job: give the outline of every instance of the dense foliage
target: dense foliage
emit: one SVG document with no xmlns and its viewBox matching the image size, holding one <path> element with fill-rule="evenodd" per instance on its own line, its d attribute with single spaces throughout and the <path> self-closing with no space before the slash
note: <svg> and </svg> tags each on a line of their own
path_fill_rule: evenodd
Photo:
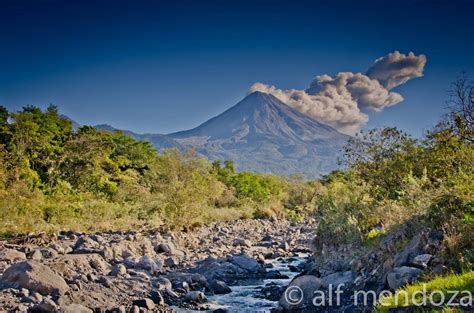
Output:
<svg viewBox="0 0 474 313">
<path fill-rule="evenodd" d="M 446 237 L 446 254 L 458 270 L 466 269 L 471 270 L 474 259 L 473 251 L 474 221 L 474 175 L 473 110 L 474 88 L 463 78 L 453 85 L 457 98 L 451 99 L 451 110 L 441 123 L 420 140 L 415 140 L 408 135 L 394 128 L 382 128 L 359 134 L 348 142 L 341 162 L 346 166 L 346 170 L 331 173 L 323 179 L 323 188 L 318 196 L 316 213 L 320 222 L 318 229 L 320 242 L 330 244 L 353 243 L 368 243 L 379 235 L 387 233 L 405 223 L 438 229 L 443 229 Z"/>
<path fill-rule="evenodd" d="M 218 162 L 211 164 L 191 151 L 184 154 L 176 150 L 169 150 L 159 153 L 147 142 L 136 141 L 120 132 L 110 133 L 86 126 L 74 131 L 71 122 L 59 114 L 56 107 L 50 105 L 44 112 L 36 107 L 28 106 L 19 112 L 8 112 L 4 107 L 0 107 L 0 229 L 3 235 L 37 231 L 53 231 L 71 228 L 85 230 L 130 228 L 143 226 L 152 227 L 159 226 L 172 229 L 180 229 L 204 222 L 222 219 L 280 216 L 290 213 L 292 218 L 300 218 L 311 199 L 311 184 L 299 180 L 235 171 L 232 162 L 226 161 L 224 167 Z"/>
</svg>

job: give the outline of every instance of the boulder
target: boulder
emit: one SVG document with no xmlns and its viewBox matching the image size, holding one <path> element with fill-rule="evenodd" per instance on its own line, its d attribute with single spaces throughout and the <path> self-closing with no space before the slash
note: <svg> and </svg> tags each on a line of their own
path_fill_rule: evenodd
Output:
<svg viewBox="0 0 474 313">
<path fill-rule="evenodd" d="M 41 253 L 43 257 L 43 258 L 48 259 L 53 259 L 57 257 L 58 257 L 59 253 L 55 250 L 52 248 L 49 247 L 41 249 Z"/>
<path fill-rule="evenodd" d="M 396 255 L 394 263 L 395 267 L 401 267 L 410 264 L 414 257 L 423 253 L 423 248 L 426 242 L 426 233 L 422 232 L 413 237 L 409 243 L 403 248 L 403 250 Z"/>
<path fill-rule="evenodd" d="M 164 265 L 167 267 L 174 267 L 178 265 L 179 265 L 179 260 L 178 258 L 174 256 L 170 256 L 164 260 Z"/>
<path fill-rule="evenodd" d="M 230 261 L 231 263 L 236 265 L 241 268 L 246 270 L 252 273 L 262 272 L 262 270 L 265 271 L 261 264 L 260 264 L 253 258 L 245 254 L 241 254 L 243 255 L 233 255 Z"/>
<path fill-rule="evenodd" d="M 110 273 L 111 276 L 118 276 L 126 274 L 126 267 L 122 264 L 118 264 L 114 265 Z"/>
<path fill-rule="evenodd" d="M 7 261 L 11 263 L 12 262 L 20 260 L 26 260 L 26 256 L 25 253 L 18 251 L 14 249 L 5 248 L 5 249 L 0 250 L 0 261 Z"/>
<path fill-rule="evenodd" d="M 321 277 L 322 284 L 324 288 L 328 289 L 331 284 L 334 291 L 338 286 L 344 287 L 347 287 L 352 284 L 357 277 L 356 273 L 351 271 L 347 271 L 345 272 L 337 272 L 326 276 L 322 278 Z"/>
<path fill-rule="evenodd" d="M 79 253 L 77 254 L 84 253 L 100 253 L 103 249 L 98 242 L 86 236 L 83 236 L 78 239 L 74 245 L 73 250 L 74 253 Z"/>
<path fill-rule="evenodd" d="M 418 255 L 412 260 L 413 265 L 420 267 L 424 269 L 427 268 L 429 263 L 433 256 L 430 254 L 420 254 L 422 255 Z"/>
<path fill-rule="evenodd" d="M 279 302 L 279 305 L 286 310 L 298 310 L 311 305 L 313 299 L 316 291 L 321 289 L 322 283 L 320 279 L 315 276 L 311 275 L 304 275 L 298 277 L 294 279 L 286 289 Z"/>
<path fill-rule="evenodd" d="M 145 308 L 146 309 L 151 310 L 155 309 L 155 304 L 152 299 L 146 298 L 142 298 L 144 299 L 141 299 L 133 301 L 133 305 L 135 305 L 141 308 Z"/>
<path fill-rule="evenodd" d="M 152 257 L 146 256 L 142 256 L 136 266 L 134 266 L 138 269 L 141 269 L 150 272 L 151 274 L 155 274 L 161 271 L 163 266 L 162 262 L 158 260 L 156 261 L 151 258 Z"/>
<path fill-rule="evenodd" d="M 387 274 L 387 282 L 389 286 L 392 290 L 396 290 L 401 287 L 412 282 L 416 281 L 423 271 L 417 268 L 405 266 L 401 267 L 393 268 L 393 271 Z"/>
<path fill-rule="evenodd" d="M 5 271 L 0 279 L 0 284 L 19 289 L 20 288 L 24 288 L 38 292 L 44 295 L 57 294 L 64 294 L 69 288 L 64 279 L 49 268 L 32 260 L 14 264 Z"/>
<path fill-rule="evenodd" d="M 185 294 L 185 300 L 189 302 L 202 303 L 207 302 L 207 299 L 203 292 L 197 291 L 190 291 Z"/>
<path fill-rule="evenodd" d="M 288 252 L 290 249 L 290 244 L 289 246 L 288 242 L 285 241 L 281 243 L 279 247 L 280 248 L 286 252 Z"/>
<path fill-rule="evenodd" d="M 38 261 L 43 259 L 43 254 L 42 254 L 40 249 L 36 249 L 28 253 L 27 257 L 30 259 Z"/>
<path fill-rule="evenodd" d="M 153 285 L 159 290 L 163 290 L 167 289 L 171 290 L 172 288 L 172 284 L 170 280 L 164 277 L 157 277 L 157 278 L 153 280 Z"/>
<path fill-rule="evenodd" d="M 227 294 L 232 292 L 231 288 L 224 282 L 219 280 L 212 280 L 209 286 L 211 290 L 212 290 L 214 294 Z"/>
<path fill-rule="evenodd" d="M 156 253 L 162 253 L 166 254 L 173 255 L 174 249 L 175 248 L 171 245 L 173 244 L 163 243 L 159 243 L 155 248 Z"/>
<path fill-rule="evenodd" d="M 233 241 L 233 246 L 242 246 L 250 248 L 253 245 L 251 241 L 246 239 L 242 239 L 238 238 Z"/>
<path fill-rule="evenodd" d="M 150 293 L 150 297 L 153 301 L 156 304 L 161 305 L 165 305 L 165 302 L 163 297 L 160 291 L 154 290 L 153 289 Z"/>
<path fill-rule="evenodd" d="M 92 313 L 94 312 L 90 309 L 80 304 L 71 304 L 62 309 L 62 312 L 65 313 Z"/>
</svg>

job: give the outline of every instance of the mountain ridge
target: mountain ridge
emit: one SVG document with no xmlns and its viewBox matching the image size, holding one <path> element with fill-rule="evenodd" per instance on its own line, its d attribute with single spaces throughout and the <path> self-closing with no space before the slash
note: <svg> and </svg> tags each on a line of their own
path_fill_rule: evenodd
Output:
<svg viewBox="0 0 474 313">
<path fill-rule="evenodd" d="M 125 134 L 137 139 L 151 142 L 158 151 L 170 148 L 177 148 L 182 151 L 192 148 L 210 160 L 233 160 L 237 169 L 242 170 L 283 175 L 287 176 L 299 174 L 309 178 L 316 178 L 337 168 L 337 157 L 350 136 L 340 133 L 330 126 L 317 121 L 290 107 L 272 95 L 256 91 L 250 94 L 233 106 L 218 115 L 191 129 L 167 134 L 141 134 L 126 130 L 122 130 Z M 93 126 L 101 130 L 113 132 L 120 130 L 106 124 Z"/>
<path fill-rule="evenodd" d="M 337 168 L 336 156 L 349 136 L 340 133 L 330 126 L 319 122 L 288 106 L 272 95 L 260 92 L 255 92 L 248 95 L 238 103 L 225 111 L 194 128 L 189 130 L 168 134 L 172 138 L 184 146 L 191 146 L 211 160 L 220 159 L 230 159 L 235 162 L 237 169 L 286 175 L 301 174 L 314 178 Z"/>
</svg>

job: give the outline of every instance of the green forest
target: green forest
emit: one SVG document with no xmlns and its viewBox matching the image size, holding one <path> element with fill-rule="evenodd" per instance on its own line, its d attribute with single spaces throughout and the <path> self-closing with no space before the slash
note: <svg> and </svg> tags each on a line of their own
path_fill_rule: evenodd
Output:
<svg viewBox="0 0 474 313">
<path fill-rule="evenodd" d="M 161 227 L 166 229 L 179 230 L 210 221 L 249 218 L 281 217 L 288 214 L 294 218 L 301 218 L 313 195 L 312 182 L 305 182 L 300 179 L 255 174 L 247 172 L 236 172 L 231 161 L 210 163 L 192 151 L 182 153 L 174 149 L 158 153 L 149 142 L 136 141 L 120 132 L 110 133 L 86 126 L 73 130 L 71 121 L 59 114 L 57 107 L 51 105 L 44 111 L 37 107 L 27 106 L 18 112 L 10 112 L 0 106 L 0 229 L 3 236 L 42 231 L 53 232 L 68 229 L 88 231 Z"/>
<path fill-rule="evenodd" d="M 45 110 L 29 105 L 18 112 L 8 112 L 5 107 L 0 108 L 0 224 L 1 236 L 10 236 L 32 232 L 54 232 L 73 229 L 83 231 L 160 228 L 171 230 L 186 230 L 206 222 L 247 218 L 286 218 L 297 220 L 313 217 L 318 221 L 317 233 L 319 242 L 342 243 L 353 242 L 369 244 L 392 229 L 409 221 L 424 227 L 442 228 L 448 236 L 449 253 L 457 267 L 469 266 L 472 259 L 472 235 L 474 231 L 474 171 L 473 88 L 465 77 L 453 83 L 453 91 L 448 112 L 436 127 L 427 132 L 423 139 L 415 139 L 395 128 L 380 128 L 358 134 L 347 143 L 340 163 L 343 170 L 335 171 L 316 181 L 236 171 L 231 161 L 216 162 L 211 163 L 193 151 L 181 152 L 175 149 L 157 152 L 150 143 L 134 140 L 121 132 L 109 133 L 85 125 L 74 131 L 70 120 L 61 116 L 57 107 L 51 105 Z"/>
</svg>

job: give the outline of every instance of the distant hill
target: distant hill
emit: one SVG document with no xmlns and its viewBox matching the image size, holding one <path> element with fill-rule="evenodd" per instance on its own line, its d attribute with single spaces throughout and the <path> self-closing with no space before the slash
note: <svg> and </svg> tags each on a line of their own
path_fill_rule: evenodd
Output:
<svg viewBox="0 0 474 313">
<path fill-rule="evenodd" d="M 151 142 L 156 149 L 160 151 L 164 149 L 177 148 L 183 151 L 187 149 L 178 142 L 172 138 L 168 136 L 161 134 L 141 134 L 135 133 L 131 131 L 125 130 L 120 130 L 125 134 L 139 140 Z M 117 129 L 112 126 L 105 124 L 100 124 L 100 125 L 93 126 L 97 129 L 112 132 L 118 131 L 120 129 Z"/>
</svg>

